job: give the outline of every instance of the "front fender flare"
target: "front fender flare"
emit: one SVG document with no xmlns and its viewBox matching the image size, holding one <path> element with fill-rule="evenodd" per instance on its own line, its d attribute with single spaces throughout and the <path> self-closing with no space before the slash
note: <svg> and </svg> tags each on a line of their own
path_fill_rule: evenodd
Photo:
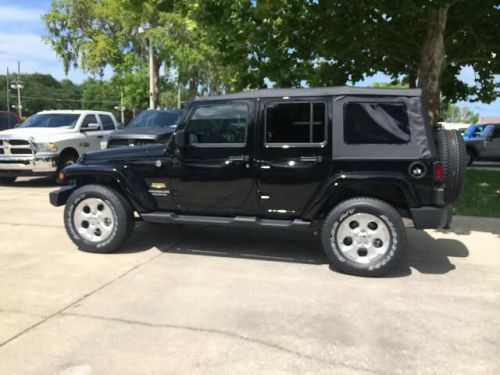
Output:
<svg viewBox="0 0 500 375">
<path fill-rule="evenodd" d="M 157 210 L 157 204 L 153 197 L 149 194 L 147 185 L 142 177 L 126 166 L 100 165 L 87 165 L 75 164 L 63 169 L 66 181 L 74 181 L 75 188 L 83 184 L 90 179 L 93 180 L 99 180 L 99 176 L 108 179 L 112 179 L 120 188 L 125 196 L 133 206 L 136 211 L 141 212 L 148 212 Z"/>
</svg>

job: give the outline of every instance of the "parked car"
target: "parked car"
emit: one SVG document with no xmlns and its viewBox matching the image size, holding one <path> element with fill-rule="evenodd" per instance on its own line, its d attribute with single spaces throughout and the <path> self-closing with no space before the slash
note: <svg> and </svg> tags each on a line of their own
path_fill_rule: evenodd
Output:
<svg viewBox="0 0 500 375">
<path fill-rule="evenodd" d="M 91 111 L 87 110 L 75 111 L 63 110 L 65 111 L 44 111 L 36 114 L 27 119 L 20 127 L 0 132 L 0 183 L 13 183 L 18 176 L 48 176 L 55 175 L 57 171 L 68 165 L 75 163 L 84 152 L 99 150 L 101 141 L 105 141 L 111 132 L 117 129 L 117 123 L 113 115 L 108 112 Z"/>
<path fill-rule="evenodd" d="M 394 267 L 404 254 L 406 238 L 402 217 L 411 218 L 416 228 L 442 228 L 451 223 L 451 205 L 462 192 L 465 169 L 465 150 L 463 138 L 455 131 L 438 130 L 429 125 L 420 89 L 371 89 L 336 87 L 311 89 L 273 89 L 202 98 L 193 101 L 167 144 L 107 150 L 85 154 L 78 163 L 63 169 L 61 179 L 67 185 L 49 195 L 54 206 L 65 205 L 64 220 L 68 236 L 81 250 L 104 253 L 120 248 L 132 232 L 135 213 L 143 221 L 153 223 L 177 223 L 302 229 L 320 234 L 324 250 L 334 268 L 347 273 L 369 276 L 381 275 Z"/>
<path fill-rule="evenodd" d="M 466 140 L 473 139 L 481 136 L 482 133 L 486 125 L 484 124 L 471 124 L 466 130 L 463 135 L 465 141 Z"/>
<path fill-rule="evenodd" d="M 476 160 L 500 161 L 500 124 L 481 124 L 472 129 L 471 130 L 471 134 L 466 134 L 465 139 L 467 154 L 467 165 L 471 165 Z"/>
<path fill-rule="evenodd" d="M 11 129 L 16 127 L 21 123 L 21 119 L 19 117 L 17 113 L 13 112 L 4 111 L 0 111 L 0 131 Z"/>
<path fill-rule="evenodd" d="M 110 136 L 107 143 L 107 148 L 125 147 L 132 146 L 139 146 L 147 144 L 161 143 L 165 143 L 174 132 L 182 112 L 181 110 L 145 110 L 130 121 L 126 128 L 115 131 Z"/>
</svg>

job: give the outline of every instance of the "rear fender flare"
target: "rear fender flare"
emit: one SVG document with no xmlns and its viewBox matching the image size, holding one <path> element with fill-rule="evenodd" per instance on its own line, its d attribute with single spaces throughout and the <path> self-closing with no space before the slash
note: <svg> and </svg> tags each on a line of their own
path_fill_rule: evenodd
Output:
<svg viewBox="0 0 500 375">
<path fill-rule="evenodd" d="M 327 182 L 310 203 L 304 213 L 304 217 L 311 220 L 316 219 L 320 213 L 324 210 L 326 205 L 331 204 L 335 205 L 341 202 L 343 198 L 347 194 L 351 197 L 357 194 L 351 194 L 360 188 L 371 188 L 369 196 L 390 202 L 390 194 L 382 189 L 376 189 L 373 187 L 382 186 L 391 186 L 399 190 L 404 198 L 407 207 L 414 207 L 418 206 L 418 198 L 410 182 L 403 176 L 397 173 L 340 173 L 333 176 Z M 368 196 L 364 192 L 362 196 Z"/>
</svg>

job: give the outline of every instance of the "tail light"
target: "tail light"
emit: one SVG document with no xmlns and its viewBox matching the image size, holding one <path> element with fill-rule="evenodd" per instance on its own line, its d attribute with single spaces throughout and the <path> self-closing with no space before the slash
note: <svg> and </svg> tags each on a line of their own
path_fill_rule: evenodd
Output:
<svg viewBox="0 0 500 375">
<path fill-rule="evenodd" d="M 435 162 L 433 166 L 433 178 L 435 182 L 442 182 L 443 176 L 443 164 L 440 162 Z"/>
</svg>

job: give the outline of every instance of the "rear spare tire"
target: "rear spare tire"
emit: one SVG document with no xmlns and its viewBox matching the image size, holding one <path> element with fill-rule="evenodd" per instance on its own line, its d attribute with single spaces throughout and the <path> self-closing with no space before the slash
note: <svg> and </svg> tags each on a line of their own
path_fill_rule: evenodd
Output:
<svg viewBox="0 0 500 375">
<path fill-rule="evenodd" d="M 438 146 L 439 150 L 440 160 L 443 165 L 443 183 L 445 187 L 444 194 L 444 200 L 448 203 L 452 203 L 456 201 L 462 192 L 464 184 L 467 159 L 467 154 L 464 141 L 461 135 L 456 131 L 451 130 L 439 129 L 437 133 Z"/>
</svg>

